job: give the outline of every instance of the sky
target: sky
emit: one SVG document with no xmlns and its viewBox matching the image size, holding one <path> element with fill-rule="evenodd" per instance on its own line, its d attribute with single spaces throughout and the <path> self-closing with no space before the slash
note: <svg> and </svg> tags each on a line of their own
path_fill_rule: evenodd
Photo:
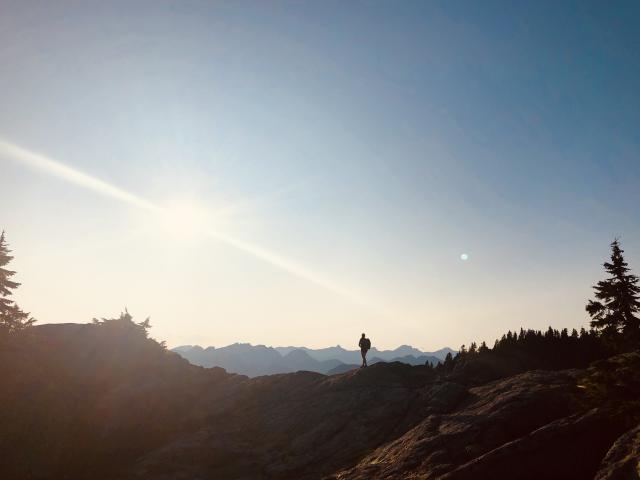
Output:
<svg viewBox="0 0 640 480">
<path fill-rule="evenodd" d="M 87 322 L 96 317 L 116 317 L 125 307 L 138 321 L 151 316 L 152 336 L 171 345 L 192 344 L 221 346 L 236 342 L 317 347 L 339 345 L 355 349 L 363 331 L 379 349 L 408 344 L 427 350 L 493 340 L 510 329 L 588 326 L 585 306 L 615 237 L 620 237 L 631 267 L 640 274 L 640 35 L 640 2 L 530 1 L 350 1 L 62 1 L 0 0 L 0 224 L 15 255 L 16 300 L 41 323 Z"/>
</svg>

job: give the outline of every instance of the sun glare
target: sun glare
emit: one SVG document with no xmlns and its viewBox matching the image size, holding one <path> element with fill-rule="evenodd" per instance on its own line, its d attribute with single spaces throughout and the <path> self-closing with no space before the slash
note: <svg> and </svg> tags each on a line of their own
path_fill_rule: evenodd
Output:
<svg viewBox="0 0 640 480">
<path fill-rule="evenodd" d="M 169 234 L 177 238 L 190 240 L 196 237 L 204 235 L 211 227 L 212 218 L 208 209 L 202 205 L 192 201 L 175 201 L 162 208 L 160 215 L 160 219 L 163 229 Z"/>
</svg>

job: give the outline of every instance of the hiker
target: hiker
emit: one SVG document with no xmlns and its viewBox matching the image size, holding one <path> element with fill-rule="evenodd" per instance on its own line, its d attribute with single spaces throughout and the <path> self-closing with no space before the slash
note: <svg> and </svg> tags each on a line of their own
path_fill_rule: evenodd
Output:
<svg viewBox="0 0 640 480">
<path fill-rule="evenodd" d="M 359 341 L 359 346 L 361 350 L 362 362 L 361 368 L 367 367 L 366 355 L 368 351 L 371 347 L 371 343 L 370 339 L 366 338 L 365 333 L 362 333 L 362 336 Z"/>
</svg>

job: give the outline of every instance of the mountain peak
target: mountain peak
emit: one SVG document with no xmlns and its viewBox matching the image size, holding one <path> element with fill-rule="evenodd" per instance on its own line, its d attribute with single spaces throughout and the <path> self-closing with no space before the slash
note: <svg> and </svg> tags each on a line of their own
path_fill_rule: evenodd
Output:
<svg viewBox="0 0 640 480">
<path fill-rule="evenodd" d="M 207 367 L 218 366 L 232 373 L 238 373 L 252 377 L 256 376 L 305 370 L 326 374 L 330 372 L 338 372 L 347 371 L 345 366 L 361 365 L 361 354 L 359 350 L 348 350 L 340 346 L 312 349 L 305 347 L 269 347 L 237 342 L 225 347 L 203 349 L 197 346 L 184 346 L 175 348 L 174 351 L 194 364 Z M 369 353 L 370 363 L 383 362 L 399 362 L 413 365 L 436 364 L 445 358 L 415 348 L 408 345 L 402 345 L 392 350 L 379 350 L 373 347 Z"/>
</svg>

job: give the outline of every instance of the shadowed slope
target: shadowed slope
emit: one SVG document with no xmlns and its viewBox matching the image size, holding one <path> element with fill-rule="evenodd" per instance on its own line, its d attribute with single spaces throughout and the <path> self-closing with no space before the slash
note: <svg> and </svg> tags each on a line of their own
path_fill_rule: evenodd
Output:
<svg viewBox="0 0 640 480">
<path fill-rule="evenodd" d="M 209 413 L 211 401 L 224 402 L 243 378 L 225 374 L 222 369 L 205 369 L 194 366 L 126 325 L 59 324 L 34 327 L 27 335 L 6 339 L 0 346 L 0 375 L 2 382 L 0 393 L 0 451 L 0 478 L 79 478 L 100 477 L 179 433 L 199 425 Z"/>
<path fill-rule="evenodd" d="M 138 324 L 111 321 L 97 325 L 45 325 L 0 343 L 0 373 L 3 379 L 0 395 L 0 449 L 0 477 L 8 479 L 142 479 L 294 479 L 515 478 L 593 478 L 599 467 L 604 479 L 620 478 L 616 472 L 632 469 L 636 447 L 627 447 L 624 438 L 636 438 L 631 430 L 640 422 L 640 352 L 628 353 L 597 362 L 589 368 L 558 371 L 530 371 L 477 386 L 478 379 L 457 374 L 439 375 L 429 367 L 387 362 L 333 376 L 304 372 L 249 378 L 194 366 L 147 337 Z"/>
<path fill-rule="evenodd" d="M 430 415 L 400 438 L 377 449 L 363 459 L 353 468 L 345 470 L 331 477 L 335 479 L 448 479 L 567 479 L 592 479 L 613 441 L 640 420 L 638 401 L 640 393 L 640 353 L 635 352 L 599 362 L 587 370 L 531 371 L 470 389 L 468 398 L 450 414 Z M 614 446 L 603 465 L 602 478 L 628 478 L 616 476 L 607 477 L 606 473 L 635 467 L 637 460 L 630 457 L 637 447 Z"/>
<path fill-rule="evenodd" d="M 328 474 L 340 467 L 352 463 L 377 446 L 402 434 L 419 420 L 423 413 L 414 406 L 424 403 L 423 397 L 433 395 L 434 388 L 451 397 L 434 408 L 445 411 L 466 394 L 464 388 L 453 385 L 448 389 L 432 383 L 433 373 L 424 368 L 395 363 L 375 365 L 369 368 L 330 377 L 308 372 L 260 377 L 246 381 L 232 408 L 211 419 L 211 426 L 183 438 L 144 458 L 132 473 L 135 478 L 196 478 L 202 476 L 221 478 L 318 478 L 323 473 Z M 204 464 L 194 459 L 208 459 Z"/>
</svg>

